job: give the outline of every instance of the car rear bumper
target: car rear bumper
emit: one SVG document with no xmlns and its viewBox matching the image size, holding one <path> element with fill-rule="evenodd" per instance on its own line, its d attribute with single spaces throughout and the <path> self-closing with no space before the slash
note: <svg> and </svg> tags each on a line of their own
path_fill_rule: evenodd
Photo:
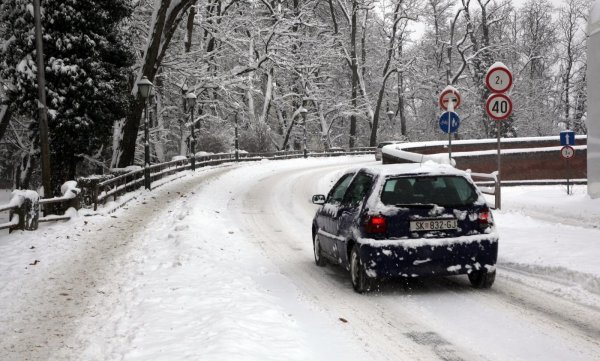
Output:
<svg viewBox="0 0 600 361">
<path fill-rule="evenodd" d="M 360 243 L 360 256 L 367 273 L 371 277 L 381 278 L 386 277 L 411 277 L 452 275 L 469 273 L 471 270 L 494 269 L 497 260 L 498 244 L 497 238 L 490 238 L 467 242 L 447 242 L 437 245 L 428 244 L 416 246 L 407 245 L 400 242 L 381 242 L 384 244 L 378 244 L 374 242 Z"/>
</svg>

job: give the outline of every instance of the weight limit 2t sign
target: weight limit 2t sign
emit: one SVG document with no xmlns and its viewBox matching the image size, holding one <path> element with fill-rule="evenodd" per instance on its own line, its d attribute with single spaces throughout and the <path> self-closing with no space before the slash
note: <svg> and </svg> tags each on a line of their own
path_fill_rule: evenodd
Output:
<svg viewBox="0 0 600 361">
<path fill-rule="evenodd" d="M 513 81 L 512 74 L 504 65 L 500 63 L 496 63 L 495 66 L 496 67 L 492 66 L 486 75 L 486 85 L 492 93 L 503 93 L 507 91 L 512 87 Z"/>
</svg>

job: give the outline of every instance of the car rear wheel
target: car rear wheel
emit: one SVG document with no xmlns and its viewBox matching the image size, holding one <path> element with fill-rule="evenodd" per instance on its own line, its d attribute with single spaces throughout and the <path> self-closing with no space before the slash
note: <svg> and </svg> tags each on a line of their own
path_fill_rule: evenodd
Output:
<svg viewBox="0 0 600 361">
<path fill-rule="evenodd" d="M 495 280 L 496 272 L 495 270 L 489 272 L 486 270 L 481 270 L 479 271 L 474 271 L 468 274 L 469 281 L 474 288 L 482 289 L 486 289 L 491 288 Z"/>
<path fill-rule="evenodd" d="M 350 268 L 351 280 L 354 290 L 359 293 L 369 292 L 373 287 L 374 281 L 372 278 L 368 277 L 365 271 L 364 266 L 360 260 L 359 251 L 359 246 L 355 244 L 351 252 L 350 259 Z"/>
<path fill-rule="evenodd" d="M 326 260 L 322 253 L 321 243 L 318 235 L 315 235 L 313 242 L 314 256 L 316 265 L 320 267 L 322 267 L 326 265 Z"/>
</svg>

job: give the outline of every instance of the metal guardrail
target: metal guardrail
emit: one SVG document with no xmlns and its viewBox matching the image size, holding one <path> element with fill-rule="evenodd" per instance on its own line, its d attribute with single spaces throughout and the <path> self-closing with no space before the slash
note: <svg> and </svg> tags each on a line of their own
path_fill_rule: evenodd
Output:
<svg viewBox="0 0 600 361">
<path fill-rule="evenodd" d="M 474 181 L 482 193 L 494 196 L 494 204 L 493 209 L 500 209 L 501 205 L 501 189 L 500 184 L 497 177 L 497 171 L 490 174 L 485 173 L 481 173 L 469 172 L 471 178 L 482 179 L 488 180 L 483 182 Z"/>
</svg>

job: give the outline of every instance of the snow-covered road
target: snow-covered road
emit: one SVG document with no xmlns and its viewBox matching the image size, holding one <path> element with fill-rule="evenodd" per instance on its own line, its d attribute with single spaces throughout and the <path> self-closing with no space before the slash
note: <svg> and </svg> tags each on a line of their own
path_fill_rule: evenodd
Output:
<svg viewBox="0 0 600 361">
<path fill-rule="evenodd" d="M 380 291 L 365 295 L 354 294 L 346 271 L 335 267 L 318 268 L 313 264 L 310 224 L 316 207 L 309 202 L 311 194 L 325 193 L 340 172 L 353 165 L 374 164 L 369 157 L 277 161 L 205 169 L 147 193 L 142 191 L 122 209 L 106 216 L 83 217 L 66 223 L 47 225 L 38 232 L 0 236 L 0 360 L 186 360 L 332 360 L 600 360 L 599 242 L 600 230 L 593 228 L 593 214 L 560 224 L 560 214 L 544 212 L 548 207 L 528 208 L 526 196 L 506 192 L 505 209 L 518 208 L 518 212 L 495 212 L 501 238 L 499 275 L 493 288 L 487 291 L 472 290 L 465 277 L 384 283 Z M 574 235 L 572 241 L 579 248 L 572 255 L 559 233 Z M 547 249 L 542 249 L 544 240 L 550 239 Z M 562 252 L 564 257 L 551 259 Z"/>
</svg>

